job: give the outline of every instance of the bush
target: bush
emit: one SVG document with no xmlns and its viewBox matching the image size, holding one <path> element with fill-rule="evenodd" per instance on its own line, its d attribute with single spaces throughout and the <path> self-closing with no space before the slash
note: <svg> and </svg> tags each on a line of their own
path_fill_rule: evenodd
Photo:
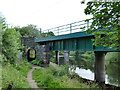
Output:
<svg viewBox="0 0 120 90">
<path fill-rule="evenodd" d="M 90 87 L 86 85 L 81 83 L 76 79 L 72 79 L 68 78 L 66 70 L 66 67 L 62 66 L 58 67 L 56 67 L 52 65 L 49 66 L 51 67 L 44 69 L 37 69 L 33 71 L 33 78 L 37 84 L 40 88 L 79 88 L 84 87 L 82 88 L 87 88 Z"/>
<path fill-rule="evenodd" d="M 42 66 L 44 66 L 44 62 L 43 59 L 38 60 L 36 59 L 31 62 L 31 63 L 35 65 Z"/>
<path fill-rule="evenodd" d="M 50 65 L 49 66 L 49 71 L 53 74 L 51 75 L 58 76 L 58 71 L 54 66 Z"/>
<path fill-rule="evenodd" d="M 13 65 L 13 64 L 8 63 L 4 66 L 2 66 L 2 88 L 7 88 L 9 83 L 12 82 L 13 82 L 13 88 L 30 88 L 30 87 L 26 79 L 28 71 L 32 68 L 28 62 L 26 62 L 28 61 L 24 59 L 22 63 L 17 63 Z"/>
<path fill-rule="evenodd" d="M 51 57 L 50 60 L 50 62 L 56 63 L 56 61 L 54 57 Z"/>
<path fill-rule="evenodd" d="M 63 76 L 63 75 L 67 74 L 66 67 L 62 65 L 61 64 L 59 71 L 59 76 Z"/>
</svg>

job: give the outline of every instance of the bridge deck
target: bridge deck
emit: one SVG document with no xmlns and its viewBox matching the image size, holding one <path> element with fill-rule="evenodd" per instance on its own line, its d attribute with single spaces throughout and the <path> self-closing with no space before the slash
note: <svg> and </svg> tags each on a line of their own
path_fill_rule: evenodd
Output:
<svg viewBox="0 0 120 90">
<path fill-rule="evenodd" d="M 48 36 L 49 36 L 50 31 L 51 32 L 54 33 L 55 36 L 49 37 L 47 37 L 36 39 L 34 40 L 35 42 L 40 44 L 41 45 L 48 45 L 50 48 L 50 50 L 56 50 L 56 51 L 60 50 L 64 51 L 62 50 L 67 51 L 120 51 L 120 50 L 108 49 L 110 48 L 101 46 L 99 47 L 93 46 L 93 43 L 91 39 L 95 38 L 94 37 L 94 35 L 86 34 L 86 32 L 84 31 L 79 32 L 81 29 L 81 27 L 85 26 L 85 30 L 87 30 L 89 27 L 91 23 L 92 22 L 87 22 L 87 23 L 83 20 L 84 21 L 80 21 L 65 25 L 64 25 L 57 27 L 45 30 L 43 30 L 43 33 L 45 33 L 46 31 L 47 35 Z M 70 33 L 71 34 L 66 34 L 66 33 Z M 62 35 L 63 34 L 65 35 Z"/>
<path fill-rule="evenodd" d="M 63 35 L 48 37 L 43 38 L 35 39 L 35 42 L 40 44 L 41 45 L 48 45 L 50 48 L 50 50 L 61 51 L 59 50 L 64 51 L 108 51 L 106 52 L 111 51 L 120 51 L 120 50 L 109 49 L 109 48 L 101 46 L 102 47 L 99 47 L 93 46 L 93 43 L 91 39 L 95 36 L 93 35 L 86 34 L 85 30 L 84 32 L 80 32 L 74 33 Z"/>
</svg>

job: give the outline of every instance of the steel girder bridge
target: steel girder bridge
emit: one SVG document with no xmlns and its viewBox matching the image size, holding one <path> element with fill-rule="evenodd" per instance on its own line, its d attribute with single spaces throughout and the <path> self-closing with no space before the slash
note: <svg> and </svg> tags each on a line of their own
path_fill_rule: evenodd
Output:
<svg viewBox="0 0 120 90">
<path fill-rule="evenodd" d="M 120 50 L 120 49 L 116 50 L 112 48 L 111 49 L 107 47 L 99 46 L 101 47 L 94 46 L 92 40 L 90 40 L 94 38 L 94 35 L 88 34 L 86 34 L 86 31 L 81 31 L 81 27 L 85 26 L 85 30 L 87 30 L 90 26 L 91 23 L 90 22 L 86 22 L 83 20 L 84 21 L 80 21 L 68 24 L 53 28 L 41 31 L 43 32 L 41 33 L 48 33 L 49 35 L 49 32 L 53 32 L 55 36 L 47 37 L 41 38 L 43 37 L 33 40 L 37 43 L 39 43 L 39 45 L 45 45 L 49 46 L 51 51 L 56 51 L 56 60 L 59 59 L 58 55 L 58 51 L 93 51 L 95 52 L 95 81 L 101 82 L 105 82 L 105 56 L 107 52 L 119 52 Z M 69 58 L 69 54 L 66 53 L 68 52 L 64 53 L 67 55 L 64 56 L 67 56 L 68 55 Z"/>
</svg>

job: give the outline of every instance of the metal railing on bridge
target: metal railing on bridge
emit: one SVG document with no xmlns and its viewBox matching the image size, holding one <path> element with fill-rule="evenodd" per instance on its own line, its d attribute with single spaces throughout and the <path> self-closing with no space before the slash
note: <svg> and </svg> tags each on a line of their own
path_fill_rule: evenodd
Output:
<svg viewBox="0 0 120 90">
<path fill-rule="evenodd" d="M 84 26 L 84 30 L 87 30 L 90 26 L 92 22 L 85 22 L 85 20 L 81 20 L 83 21 L 74 22 L 69 24 L 64 25 L 49 29 L 45 30 L 40 30 L 40 38 L 48 37 L 53 36 L 57 36 L 67 34 L 78 32 L 82 31 Z"/>
</svg>

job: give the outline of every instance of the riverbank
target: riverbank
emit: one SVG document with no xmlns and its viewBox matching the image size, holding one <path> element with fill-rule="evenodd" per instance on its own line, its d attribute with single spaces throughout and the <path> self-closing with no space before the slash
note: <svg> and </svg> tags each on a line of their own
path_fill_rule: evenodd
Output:
<svg viewBox="0 0 120 90">
<path fill-rule="evenodd" d="M 59 67 L 55 64 L 54 63 L 50 63 L 49 67 L 48 67 L 44 69 L 37 69 L 33 71 L 32 76 L 35 81 L 36 83 L 37 81 L 37 86 L 40 88 L 100 88 L 98 84 L 94 84 L 94 83 L 90 85 L 86 84 L 88 83 L 83 83 L 81 79 L 82 78 L 77 78 L 77 75 L 74 73 L 69 74 L 67 68 L 68 70 L 68 68 L 62 65 Z"/>
<path fill-rule="evenodd" d="M 8 63 L 4 64 L 3 62 L 2 67 L 2 88 L 6 88 L 4 89 L 8 88 L 8 87 L 11 83 L 11 87 L 14 88 L 31 88 L 31 87 L 28 83 L 26 77 L 27 79 L 27 74 L 32 67 L 31 68 L 30 62 L 29 64 L 27 60 L 22 60 L 24 61 L 20 62 L 19 61 L 15 64 L 13 65 Z"/>
</svg>

